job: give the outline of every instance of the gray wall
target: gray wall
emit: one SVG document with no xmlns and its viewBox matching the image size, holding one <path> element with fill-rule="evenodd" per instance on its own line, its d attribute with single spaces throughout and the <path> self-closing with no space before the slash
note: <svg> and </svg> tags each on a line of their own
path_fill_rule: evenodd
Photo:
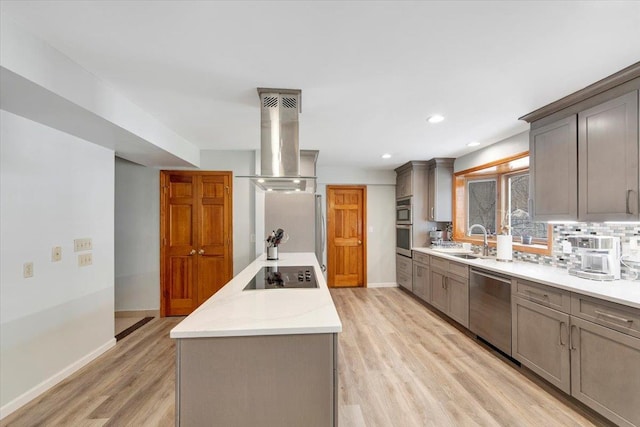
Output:
<svg viewBox="0 0 640 427">
<path fill-rule="evenodd" d="M 159 237 L 159 171 L 153 168 L 144 167 L 116 157 L 115 166 L 115 311 L 158 310 L 160 302 Z"/>
</svg>

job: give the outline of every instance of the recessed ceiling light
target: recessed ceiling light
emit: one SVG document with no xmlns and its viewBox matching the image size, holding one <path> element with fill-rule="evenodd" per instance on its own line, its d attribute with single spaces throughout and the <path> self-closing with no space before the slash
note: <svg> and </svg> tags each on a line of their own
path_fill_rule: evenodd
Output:
<svg viewBox="0 0 640 427">
<path fill-rule="evenodd" d="M 467 146 L 472 147 L 479 146 L 480 144 L 480 143 L 476 141 L 473 141 L 469 143 L 468 142 Z"/>
<path fill-rule="evenodd" d="M 296 192 L 300 192 L 301 190 L 298 188 L 295 189 Z"/>
<path fill-rule="evenodd" d="M 386 153 L 382 155 L 381 158 L 386 159 L 388 159 L 392 157 L 391 154 L 387 153 Z"/>
<path fill-rule="evenodd" d="M 268 193 L 269 192 L 273 191 L 273 189 L 271 188 L 267 188 Z"/>
<path fill-rule="evenodd" d="M 293 183 L 297 184 L 301 182 L 300 181 L 299 179 L 295 179 L 294 181 L 293 179 Z"/>
<path fill-rule="evenodd" d="M 436 114 L 428 118 L 427 121 L 430 123 L 438 123 L 443 121 L 444 119 L 445 118 L 441 115 Z"/>
<path fill-rule="evenodd" d="M 259 183 L 264 183 L 265 181 L 264 179 L 260 178 L 256 181 Z"/>
</svg>

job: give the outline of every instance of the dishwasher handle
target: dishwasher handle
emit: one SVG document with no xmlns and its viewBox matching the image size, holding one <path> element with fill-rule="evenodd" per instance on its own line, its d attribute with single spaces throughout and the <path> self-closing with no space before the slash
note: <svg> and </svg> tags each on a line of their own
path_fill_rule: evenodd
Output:
<svg viewBox="0 0 640 427">
<path fill-rule="evenodd" d="M 475 274 L 489 278 L 495 280 L 508 284 L 511 284 L 511 280 L 504 277 L 498 276 L 493 275 L 479 270 L 471 269 L 471 274 Z"/>
</svg>

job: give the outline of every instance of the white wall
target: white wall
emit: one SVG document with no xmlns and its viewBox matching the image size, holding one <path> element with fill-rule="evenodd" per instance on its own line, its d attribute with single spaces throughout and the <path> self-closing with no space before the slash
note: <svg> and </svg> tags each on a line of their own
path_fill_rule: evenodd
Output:
<svg viewBox="0 0 640 427">
<path fill-rule="evenodd" d="M 367 185 L 367 286 L 371 287 L 395 285 L 396 280 L 395 273 L 395 183 L 396 175 L 393 170 L 377 170 L 353 168 L 323 167 L 317 167 L 318 185 L 317 193 L 323 194 L 323 210 L 326 214 L 326 185 Z"/>
<path fill-rule="evenodd" d="M 159 170 L 142 166 L 116 157 L 115 164 L 115 311 L 159 310 L 160 300 L 160 276 L 159 213 L 160 209 L 159 194 Z"/>
<path fill-rule="evenodd" d="M 114 345 L 114 244 L 114 152 L 1 110 L 0 118 L 0 291 L 0 418 L 6 415 Z M 79 268 L 72 240 L 91 236 L 93 244 L 93 265 Z M 33 261 L 35 275 L 31 278 L 23 278 L 23 263 Z M 50 260 L 53 246 L 62 246 L 62 260 L 54 263 Z"/>
<path fill-rule="evenodd" d="M 501 159 L 515 155 L 520 153 L 529 151 L 529 131 L 525 131 L 465 155 L 456 159 L 454 163 L 454 172 L 458 172 L 495 161 L 497 159 Z"/>
</svg>

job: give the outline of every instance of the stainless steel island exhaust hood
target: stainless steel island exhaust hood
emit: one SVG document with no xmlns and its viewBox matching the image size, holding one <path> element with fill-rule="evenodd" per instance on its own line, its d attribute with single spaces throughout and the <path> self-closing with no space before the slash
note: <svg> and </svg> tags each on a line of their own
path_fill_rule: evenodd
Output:
<svg viewBox="0 0 640 427">
<path fill-rule="evenodd" d="M 261 108 L 261 168 L 260 175 L 241 177 L 250 178 L 253 183 L 264 191 L 287 192 L 315 192 L 315 176 L 300 176 L 299 124 L 298 116 L 301 110 L 301 89 L 286 89 L 258 88 Z"/>
</svg>

